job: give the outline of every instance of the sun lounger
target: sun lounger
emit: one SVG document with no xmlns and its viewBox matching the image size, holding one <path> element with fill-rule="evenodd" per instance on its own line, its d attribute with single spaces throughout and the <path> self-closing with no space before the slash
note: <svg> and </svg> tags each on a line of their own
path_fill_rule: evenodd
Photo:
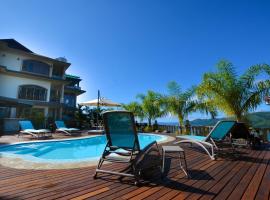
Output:
<svg viewBox="0 0 270 200">
<path fill-rule="evenodd" d="M 215 150 L 218 150 L 217 142 L 221 142 L 230 132 L 233 128 L 237 122 L 235 121 L 227 121 L 223 120 L 225 121 L 220 121 L 218 122 L 207 136 L 186 135 L 177 136 L 175 136 L 181 140 L 177 142 L 175 142 L 175 144 L 184 143 L 190 143 L 195 144 L 201 147 L 209 156 L 213 161 L 215 158 Z"/>
<path fill-rule="evenodd" d="M 48 136 L 52 136 L 51 131 L 47 129 L 34 129 L 34 128 L 31 121 L 27 120 L 22 120 L 24 121 L 19 121 L 20 129 L 18 136 L 21 136 L 21 134 L 27 134 L 31 135 L 36 138 L 39 138 L 47 135 Z"/>
<path fill-rule="evenodd" d="M 161 167 L 161 161 L 159 152 L 158 147 L 156 141 L 149 144 L 143 148 L 140 145 L 135 125 L 134 118 L 133 114 L 131 112 L 121 111 L 108 111 L 103 114 L 104 124 L 107 141 L 106 146 L 100 159 L 95 173 L 93 178 L 96 178 L 98 173 L 105 173 L 110 174 L 135 178 L 135 184 L 137 184 L 139 180 L 142 170 L 153 167 Z M 123 172 L 124 171 L 105 170 L 101 169 L 102 165 L 104 161 L 110 162 L 114 162 L 127 163 L 128 165 L 127 171 Z M 141 161 L 145 158 L 145 156 L 150 154 L 151 151 L 151 158 L 157 158 L 149 163 L 151 164 L 144 165 L 147 163 Z"/>
<path fill-rule="evenodd" d="M 62 121 L 55 121 L 56 128 L 56 132 L 61 132 L 67 135 L 73 135 L 74 132 L 76 132 L 80 131 L 80 129 L 74 128 L 67 128 L 64 122 Z"/>
</svg>

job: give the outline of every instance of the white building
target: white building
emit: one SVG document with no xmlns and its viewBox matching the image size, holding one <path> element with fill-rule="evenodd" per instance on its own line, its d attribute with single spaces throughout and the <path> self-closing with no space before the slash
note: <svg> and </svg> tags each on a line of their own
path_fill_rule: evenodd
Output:
<svg viewBox="0 0 270 200">
<path fill-rule="evenodd" d="M 59 119 L 66 118 L 73 113 L 74 109 L 76 106 L 76 97 L 85 92 L 80 88 L 79 83 L 81 80 L 79 77 L 65 74 L 65 72 L 70 65 L 65 58 L 59 58 L 55 59 L 36 54 L 22 45 L 14 39 L 0 39 L 0 119 L 7 119 L 28 118 L 33 112 L 37 113 L 38 112 L 46 118 L 50 117 L 54 119 Z"/>
</svg>

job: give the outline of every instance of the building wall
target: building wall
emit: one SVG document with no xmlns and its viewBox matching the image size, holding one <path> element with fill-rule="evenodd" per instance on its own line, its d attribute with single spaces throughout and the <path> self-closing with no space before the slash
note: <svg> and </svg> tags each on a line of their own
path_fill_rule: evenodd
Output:
<svg viewBox="0 0 270 200">
<path fill-rule="evenodd" d="M 52 66 L 52 63 L 44 60 L 43 59 L 39 59 L 33 58 L 29 56 L 23 55 L 18 54 L 0 50 L 0 65 L 7 67 L 9 70 L 20 71 L 21 71 L 23 60 L 26 60 L 31 59 L 41 61 L 46 63 Z M 51 67 L 50 71 L 52 71 L 52 67 Z"/>
<path fill-rule="evenodd" d="M 47 89 L 47 101 L 49 101 L 50 92 L 51 84 L 50 82 L 46 81 L 31 79 L 19 77 L 9 76 L 11 75 L 0 74 L 0 96 L 2 96 L 12 98 L 17 98 L 18 96 L 18 89 L 20 85 L 24 85 L 28 84 L 35 85 L 43 87 Z"/>
</svg>

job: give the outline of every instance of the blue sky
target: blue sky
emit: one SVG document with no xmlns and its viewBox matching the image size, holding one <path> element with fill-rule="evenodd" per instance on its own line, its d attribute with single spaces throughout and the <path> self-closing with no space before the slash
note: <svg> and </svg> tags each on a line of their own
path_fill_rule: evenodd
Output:
<svg viewBox="0 0 270 200">
<path fill-rule="evenodd" d="M 68 72 L 80 76 L 83 80 L 80 85 L 88 92 L 79 97 L 79 102 L 95 98 L 99 88 L 101 91 L 101 95 L 118 102 L 127 103 L 134 100 L 138 93 L 144 93 L 149 89 L 160 92 L 165 93 L 167 83 L 172 80 L 176 81 L 185 89 L 200 83 L 203 73 L 214 70 L 217 62 L 221 59 L 231 60 L 240 74 L 253 64 L 270 63 L 270 5 L 269 1 L 227 0 L 140 0 L 133 1 L 129 0 L 72 0 L 68 1 L 52 0 L 34 0 L 30 1 L 12 0 L 0 0 L 2 8 L 0 14 L 1 21 L 0 32 L 0 38 L 14 38 L 36 53 L 42 54 L 53 57 L 65 56 L 72 64 Z M 257 109 L 261 111 L 269 111 L 270 107 L 262 105 Z M 191 119 L 205 116 L 196 113 L 191 116 Z"/>
</svg>

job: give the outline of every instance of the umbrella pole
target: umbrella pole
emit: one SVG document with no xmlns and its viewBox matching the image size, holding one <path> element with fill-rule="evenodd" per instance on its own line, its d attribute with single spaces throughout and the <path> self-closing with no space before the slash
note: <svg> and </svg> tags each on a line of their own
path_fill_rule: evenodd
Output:
<svg viewBox="0 0 270 200">
<path fill-rule="evenodd" d="M 100 90 L 98 90 L 98 96 L 97 109 L 97 126 L 99 126 L 99 116 L 100 112 L 99 114 L 100 100 Z"/>
</svg>

